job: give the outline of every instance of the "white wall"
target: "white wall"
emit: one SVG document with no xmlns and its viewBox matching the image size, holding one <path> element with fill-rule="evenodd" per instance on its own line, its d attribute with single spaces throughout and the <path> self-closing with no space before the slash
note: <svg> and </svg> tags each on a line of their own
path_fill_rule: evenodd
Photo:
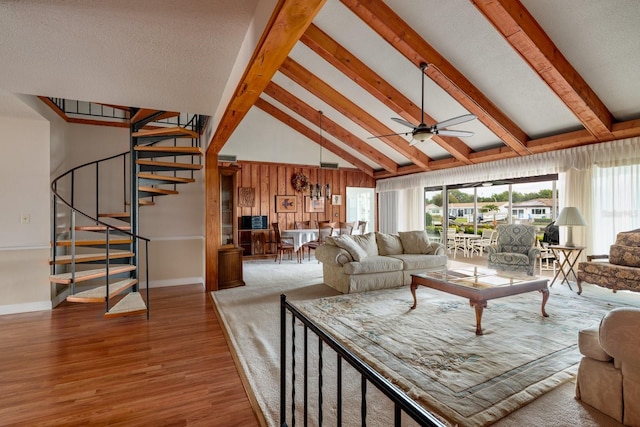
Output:
<svg viewBox="0 0 640 427">
<path fill-rule="evenodd" d="M 51 308 L 48 261 L 50 232 L 49 193 L 49 164 L 50 160 L 49 143 L 49 122 L 33 112 L 15 97 L 4 99 L 11 108 L 1 109 L 0 120 L 0 145 L 3 153 L 0 157 L 0 198 L 2 205 L 0 212 L 0 302 L 0 314 Z"/>
</svg>

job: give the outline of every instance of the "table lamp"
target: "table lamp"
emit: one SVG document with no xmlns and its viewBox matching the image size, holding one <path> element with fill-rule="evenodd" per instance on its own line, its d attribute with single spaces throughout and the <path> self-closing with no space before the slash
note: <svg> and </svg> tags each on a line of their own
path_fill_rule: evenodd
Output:
<svg viewBox="0 0 640 427">
<path fill-rule="evenodd" d="M 568 226 L 567 235 L 567 240 L 564 246 L 571 247 L 576 247 L 573 241 L 572 230 L 573 226 L 586 226 L 587 224 L 585 220 L 577 207 L 564 207 L 560 214 L 555 222 L 557 226 Z"/>
</svg>

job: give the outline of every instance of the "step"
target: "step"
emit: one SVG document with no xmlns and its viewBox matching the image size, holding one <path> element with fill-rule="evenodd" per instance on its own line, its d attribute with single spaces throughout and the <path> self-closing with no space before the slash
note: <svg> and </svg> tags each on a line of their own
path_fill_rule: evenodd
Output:
<svg viewBox="0 0 640 427">
<path fill-rule="evenodd" d="M 103 246 L 107 244 L 106 239 L 85 239 L 79 240 L 78 238 L 75 242 L 75 246 Z M 121 245 L 130 244 L 132 241 L 132 239 L 128 237 L 126 238 L 119 237 L 115 238 L 109 238 L 109 245 Z M 56 246 L 68 247 L 72 246 L 72 240 L 59 240 L 56 242 Z"/>
<path fill-rule="evenodd" d="M 145 129 L 132 133 L 131 136 L 139 139 L 143 139 L 152 138 L 157 139 L 157 137 L 162 137 L 162 139 L 177 138 L 198 138 L 199 134 L 195 131 L 178 126 L 171 127 L 162 127 L 151 129 Z M 182 147 L 185 148 L 192 148 L 190 147 Z"/>
<path fill-rule="evenodd" d="M 148 173 L 139 173 L 138 175 L 139 183 L 149 183 L 153 182 L 153 185 L 168 184 L 181 184 L 192 183 L 196 181 L 195 179 L 191 178 L 177 177 L 173 176 L 156 174 Z"/>
<path fill-rule="evenodd" d="M 106 252 L 100 252 L 102 253 L 84 254 L 75 254 L 75 263 L 85 263 L 89 262 L 102 261 L 106 260 Z M 117 251 L 118 252 L 110 251 L 109 256 L 109 260 L 120 259 L 124 259 L 133 257 L 134 255 L 132 252 L 126 251 L 123 252 Z M 55 265 L 64 265 L 71 264 L 72 260 L 72 255 L 60 255 L 55 257 Z M 54 260 L 50 259 L 48 264 L 52 265 Z"/>
<path fill-rule="evenodd" d="M 98 218 L 110 218 L 125 222 L 130 222 L 131 216 L 130 212 L 107 212 L 103 213 L 99 213 Z"/>
<path fill-rule="evenodd" d="M 104 303 L 106 299 L 106 285 L 102 285 L 94 288 L 79 292 L 73 295 L 70 295 L 65 299 L 70 302 L 91 303 Z M 109 284 L 109 290 L 110 298 L 113 298 L 125 290 L 130 288 L 138 282 L 137 279 L 127 279 Z"/>
<path fill-rule="evenodd" d="M 180 112 L 169 112 L 152 109 L 148 109 L 140 108 L 131 118 L 131 123 L 136 124 L 143 121 L 155 121 L 169 118 L 179 116 Z"/>
<path fill-rule="evenodd" d="M 94 269 L 82 271 L 76 271 L 75 276 L 75 281 L 76 283 L 90 280 L 107 276 L 106 275 L 106 268 L 102 268 L 98 269 Z M 49 281 L 55 283 L 67 285 L 72 284 L 72 273 L 61 273 L 63 274 L 51 275 L 49 277 Z M 137 266 L 131 265 L 121 265 L 117 266 L 111 266 L 109 270 L 110 276 L 135 270 Z"/>
<path fill-rule="evenodd" d="M 138 187 L 139 192 L 138 197 L 152 197 L 166 195 L 175 195 L 179 194 L 178 191 L 167 189 L 144 186 Z"/>
<path fill-rule="evenodd" d="M 140 171 L 144 172 L 161 171 L 193 170 L 193 171 L 202 169 L 204 165 L 198 164 L 185 163 L 165 162 L 159 162 L 150 160 L 140 159 L 135 162 L 140 166 Z"/>
<path fill-rule="evenodd" d="M 104 318 L 112 318 L 125 316 L 147 314 L 147 307 L 140 293 L 138 292 L 131 292 L 111 308 L 108 312 L 104 314 Z"/>
<path fill-rule="evenodd" d="M 95 225 L 91 226 L 77 226 L 74 228 L 78 231 L 102 232 L 106 232 L 108 226 L 100 225 Z M 131 231 L 131 225 L 127 225 L 125 226 L 109 226 L 110 232 L 125 231 Z"/>
<path fill-rule="evenodd" d="M 139 200 L 138 203 L 139 206 L 154 206 L 155 204 L 156 203 L 151 200 Z M 126 205 L 129 206 L 131 205 L 130 202 L 126 202 Z"/>
</svg>

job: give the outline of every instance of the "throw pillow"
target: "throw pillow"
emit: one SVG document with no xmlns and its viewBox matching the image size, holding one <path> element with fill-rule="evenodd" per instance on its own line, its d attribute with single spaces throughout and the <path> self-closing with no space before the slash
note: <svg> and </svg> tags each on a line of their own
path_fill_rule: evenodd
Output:
<svg viewBox="0 0 640 427">
<path fill-rule="evenodd" d="M 403 254 L 403 249 L 402 242 L 398 235 L 387 234 L 376 232 L 376 238 L 378 249 L 378 251 L 381 256 Z"/>
<path fill-rule="evenodd" d="M 346 250 L 351 256 L 355 261 L 361 261 L 367 257 L 367 253 L 358 243 L 354 241 L 353 236 L 347 235 L 343 235 L 341 236 L 337 236 L 332 239 L 335 244 L 339 247 Z"/>
<path fill-rule="evenodd" d="M 404 249 L 404 253 L 409 254 L 427 254 L 429 250 L 429 240 L 426 231 L 422 230 L 416 230 L 418 231 L 400 232 L 398 233 Z"/>
<path fill-rule="evenodd" d="M 367 256 L 378 256 L 379 254 L 375 233 L 371 232 L 363 235 L 351 235 L 354 241 L 366 252 Z"/>
</svg>

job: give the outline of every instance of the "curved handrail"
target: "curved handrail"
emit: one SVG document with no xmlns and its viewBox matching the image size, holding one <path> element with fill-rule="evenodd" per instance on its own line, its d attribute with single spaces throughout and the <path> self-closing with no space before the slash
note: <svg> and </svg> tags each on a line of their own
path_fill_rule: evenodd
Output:
<svg viewBox="0 0 640 427">
<path fill-rule="evenodd" d="M 93 221 L 110 229 L 116 230 L 137 239 L 140 239 L 149 242 L 150 239 L 118 228 L 102 221 L 97 218 L 97 212 L 95 218 L 89 214 L 73 206 L 58 193 L 57 188 L 57 184 L 59 180 L 76 171 L 85 167 L 114 159 L 118 157 L 129 155 L 129 151 L 105 158 L 93 161 L 77 166 L 54 178 L 51 185 L 51 189 L 54 195 L 67 206 L 74 211 Z"/>
</svg>

